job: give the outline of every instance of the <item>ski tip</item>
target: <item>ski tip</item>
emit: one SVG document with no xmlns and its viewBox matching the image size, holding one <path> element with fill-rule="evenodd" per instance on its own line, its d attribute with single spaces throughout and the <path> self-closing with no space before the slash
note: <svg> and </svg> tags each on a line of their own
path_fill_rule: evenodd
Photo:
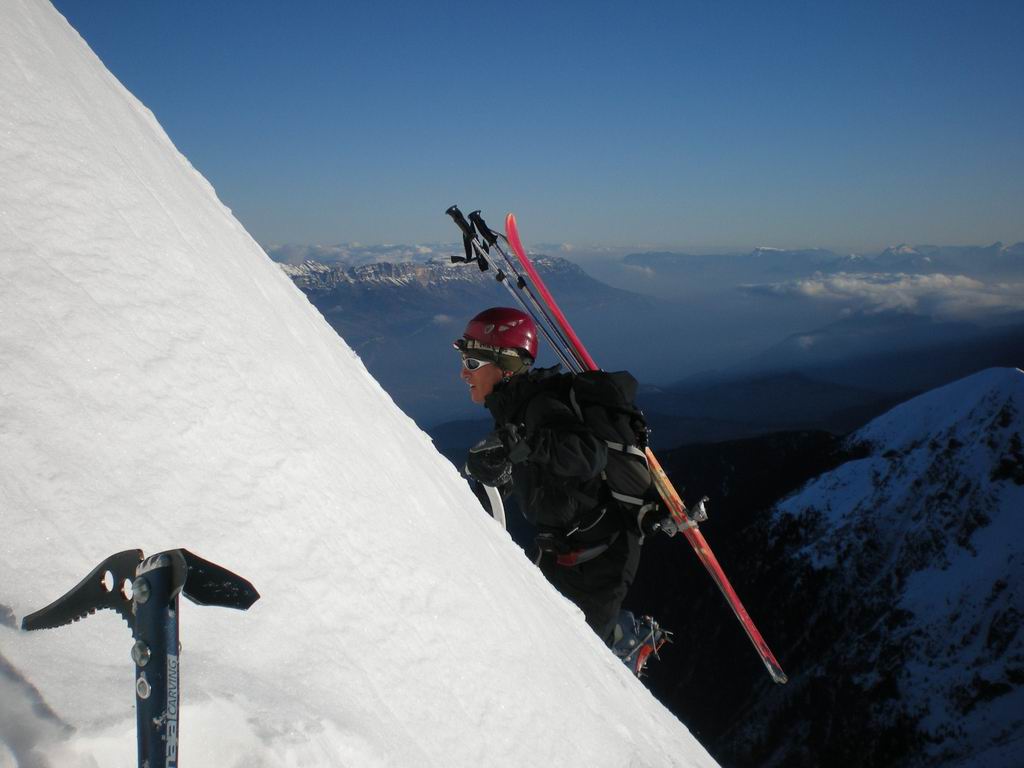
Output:
<svg viewBox="0 0 1024 768">
<path fill-rule="evenodd" d="M 505 226 L 506 238 L 516 255 L 522 260 L 525 256 L 525 251 L 519 236 L 516 219 L 514 213 L 509 212 L 506 217 Z"/>
</svg>

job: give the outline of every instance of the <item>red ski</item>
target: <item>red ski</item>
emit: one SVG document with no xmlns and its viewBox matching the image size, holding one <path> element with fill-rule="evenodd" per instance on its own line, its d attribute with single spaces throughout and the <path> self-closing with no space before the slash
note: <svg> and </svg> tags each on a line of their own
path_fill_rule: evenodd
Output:
<svg viewBox="0 0 1024 768">
<path fill-rule="evenodd" d="M 679 529 L 686 538 L 724 596 L 747 634 L 774 681 L 781 684 L 788 681 L 786 675 L 746 610 L 696 523 L 688 515 L 685 505 L 650 448 L 645 452 L 657 488 Z M 514 214 L 509 213 L 506 219 L 506 236 L 509 244 L 524 270 L 573 347 L 576 355 L 586 368 L 599 371 L 597 364 L 589 354 L 540 277 L 524 249 L 520 239 Z"/>
<path fill-rule="evenodd" d="M 508 242 L 536 289 L 540 294 L 584 365 L 591 370 L 598 370 L 599 368 L 587 351 L 543 282 L 528 257 L 519 237 L 514 213 L 508 213 L 506 220 L 506 236 Z"/>
</svg>

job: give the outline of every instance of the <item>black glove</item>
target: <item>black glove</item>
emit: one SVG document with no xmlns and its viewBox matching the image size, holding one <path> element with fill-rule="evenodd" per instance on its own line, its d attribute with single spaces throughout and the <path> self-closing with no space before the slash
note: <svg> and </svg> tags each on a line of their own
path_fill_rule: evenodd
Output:
<svg viewBox="0 0 1024 768">
<path fill-rule="evenodd" d="M 513 463 L 520 463 L 526 461 L 532 453 L 532 449 L 528 442 L 520 436 L 519 431 L 515 424 L 508 424 L 500 432 L 500 437 L 508 452 L 508 459 Z"/>
<path fill-rule="evenodd" d="M 464 469 L 465 474 L 490 487 L 500 487 L 511 480 L 511 465 L 508 452 L 498 432 L 493 432 L 469 449 Z"/>
</svg>

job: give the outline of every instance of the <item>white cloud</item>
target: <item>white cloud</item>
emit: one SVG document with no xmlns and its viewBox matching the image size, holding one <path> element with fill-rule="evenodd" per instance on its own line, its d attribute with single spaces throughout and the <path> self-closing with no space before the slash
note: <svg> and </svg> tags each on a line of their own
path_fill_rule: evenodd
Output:
<svg viewBox="0 0 1024 768">
<path fill-rule="evenodd" d="M 817 274 L 809 278 L 778 283 L 742 286 L 749 293 L 782 297 L 801 297 L 816 301 L 827 301 L 845 305 L 843 310 L 854 309 L 868 312 L 901 311 L 948 317 L 960 317 L 989 313 L 1024 310 L 1024 283 L 986 283 L 961 275 L 929 274 L 838 273 L 834 275 Z"/>
<path fill-rule="evenodd" d="M 655 270 L 648 266 L 638 264 L 624 263 L 624 269 L 641 274 L 645 277 L 653 279 L 658 276 Z"/>
</svg>

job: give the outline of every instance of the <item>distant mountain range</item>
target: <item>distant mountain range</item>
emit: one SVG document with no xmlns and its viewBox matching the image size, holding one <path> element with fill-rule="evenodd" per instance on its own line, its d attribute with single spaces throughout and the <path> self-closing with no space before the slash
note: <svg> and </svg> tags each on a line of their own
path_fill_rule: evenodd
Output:
<svg viewBox="0 0 1024 768">
<path fill-rule="evenodd" d="M 348 286 L 363 291 L 413 287 L 435 292 L 442 291 L 440 298 L 449 298 L 442 292 L 467 286 L 478 293 L 482 286 L 496 286 L 499 294 L 508 295 L 496 284 L 493 270 L 481 270 L 477 266 L 434 259 L 423 262 L 381 262 L 353 265 L 342 263 L 329 264 L 310 260 L 297 264 L 281 263 L 281 267 L 302 290 L 322 292 L 335 290 L 342 286 Z M 533 261 L 538 270 L 552 287 L 570 284 L 574 292 L 583 291 L 590 298 L 620 298 L 628 293 L 606 285 L 592 278 L 577 265 L 563 258 L 538 255 Z"/>
<path fill-rule="evenodd" d="M 1024 276 L 1024 244 L 1005 247 L 998 243 L 983 247 L 898 246 L 874 256 L 841 256 L 825 250 L 786 251 L 764 248 L 736 256 L 692 256 L 666 253 L 634 254 L 622 263 L 655 268 L 660 285 L 680 280 L 687 285 L 676 298 L 657 298 L 607 285 L 564 258 L 535 256 L 535 263 L 596 359 L 615 369 L 629 369 L 645 384 L 641 398 L 662 445 L 741 438 L 783 429 L 822 429 L 843 434 L 903 398 L 988 366 L 1015 365 L 1024 360 L 1024 280 L 1013 284 L 1014 274 Z M 308 261 L 280 265 L 353 348 L 401 407 L 423 426 L 434 427 L 450 420 L 485 419 L 486 413 L 468 402 L 451 346 L 469 318 L 485 306 L 515 304 L 489 271 L 434 258 L 415 260 L 400 246 L 381 246 L 404 261 L 366 263 L 367 254 L 332 254 L 333 262 Z M 876 269 L 970 269 L 975 274 L 1006 274 L 997 284 L 964 277 L 952 280 L 916 274 L 906 283 L 876 274 L 843 272 L 855 265 L 866 268 Z M 806 297 L 826 292 L 863 297 L 860 309 L 837 312 L 828 301 L 817 304 Z M 971 319 L 929 315 L 930 308 L 970 305 L 980 309 Z M 542 343 L 541 366 L 556 360 Z M 819 276 L 828 271 L 835 275 L 829 283 Z"/>
<path fill-rule="evenodd" d="M 401 407 L 422 424 L 481 413 L 478 406 L 471 405 L 459 375 L 459 363 L 451 345 L 473 315 L 490 305 L 515 305 L 514 300 L 494 278 L 494 271 L 483 272 L 476 266 L 433 260 L 422 263 L 326 264 L 311 261 L 280 266 L 354 350 Z M 594 355 L 627 347 L 646 320 L 647 298 L 611 287 L 590 277 L 578 266 L 562 258 L 540 256 L 535 259 L 536 267 L 581 332 L 592 338 Z M 542 345 L 540 364 L 555 364 L 551 351 Z"/>
<path fill-rule="evenodd" d="M 835 271 L 855 271 L 866 268 L 881 271 L 946 271 L 973 273 L 979 270 L 1024 269 L 1024 242 L 1007 245 L 995 242 L 989 245 L 946 246 L 898 244 L 876 253 L 847 254 L 819 248 L 789 249 L 764 246 L 745 252 L 703 255 L 672 251 L 633 252 L 621 258 L 623 263 L 636 266 L 679 268 L 760 262 L 766 269 L 777 271 L 790 267 L 805 273 L 821 267 Z M 351 267 L 379 263 L 408 263 L 447 262 L 450 255 L 463 252 L 460 244 L 429 243 L 378 245 L 347 244 L 325 245 L 267 245 L 267 251 L 276 262 L 296 265 L 311 262 L 334 266 Z"/>
<path fill-rule="evenodd" d="M 652 269 L 659 272 L 719 272 L 725 274 L 741 273 L 745 281 L 784 274 L 821 272 L 826 273 L 849 272 L 901 272 L 923 274 L 942 272 L 967 275 L 1020 274 L 1024 269 L 1024 241 L 1007 246 L 999 241 L 987 246 L 968 246 L 896 245 L 875 254 L 840 254 L 824 249 L 784 249 L 761 247 L 747 253 L 700 255 L 672 252 L 645 252 L 626 255 L 622 261 L 629 266 Z"/>
<path fill-rule="evenodd" d="M 704 532 L 791 679 L 786 686 L 773 685 L 720 596 L 682 542 L 651 537 L 631 600 L 635 610 L 651 612 L 678 633 L 649 679 L 652 690 L 681 716 L 724 766 L 950 766 L 1015 766 L 1024 764 L 1024 532 L 1024 373 L 1015 369 L 989 369 L 914 399 L 884 414 L 841 443 L 822 433 L 792 433 L 668 452 L 662 460 L 677 483 L 713 497 Z"/>
</svg>

